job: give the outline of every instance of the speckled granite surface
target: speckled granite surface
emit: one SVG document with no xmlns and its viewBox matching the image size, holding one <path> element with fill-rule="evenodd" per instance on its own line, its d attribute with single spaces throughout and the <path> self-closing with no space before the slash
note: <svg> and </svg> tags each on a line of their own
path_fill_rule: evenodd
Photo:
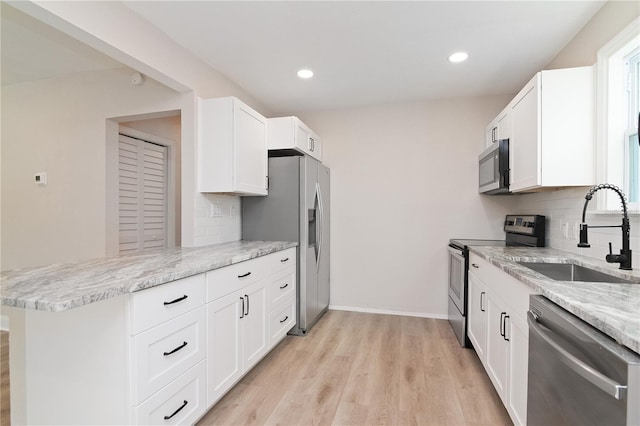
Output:
<svg viewBox="0 0 640 426">
<path fill-rule="evenodd" d="M 123 294 L 137 291 L 279 251 L 296 246 L 298 243 L 284 242 L 239 241 L 230 243 L 193 248 L 177 248 L 127 256 L 97 259 L 72 263 L 20 269 L 1 272 L 0 301 L 4 305 L 55 312 L 70 309 Z"/>
<path fill-rule="evenodd" d="M 640 353 L 640 265 L 635 265 L 633 271 L 621 271 L 616 265 L 554 249 L 546 248 L 492 247 L 470 247 L 470 251 L 478 255 L 530 287 L 537 293 L 541 294 L 635 352 Z M 633 281 L 633 284 L 556 281 L 517 263 L 518 262 L 573 263 Z"/>
</svg>

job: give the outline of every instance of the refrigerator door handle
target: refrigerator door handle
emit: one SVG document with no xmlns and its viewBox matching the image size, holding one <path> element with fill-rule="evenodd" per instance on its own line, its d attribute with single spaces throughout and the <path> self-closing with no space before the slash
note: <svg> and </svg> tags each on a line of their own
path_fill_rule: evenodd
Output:
<svg viewBox="0 0 640 426">
<path fill-rule="evenodd" d="M 318 211 L 319 222 L 317 228 L 317 239 L 319 247 L 318 248 L 318 253 L 317 262 L 316 266 L 318 271 L 320 266 L 320 259 L 322 255 L 323 243 L 324 214 L 322 194 L 318 181 L 316 184 L 316 188 L 318 200 L 318 205 L 319 213 Z"/>
</svg>

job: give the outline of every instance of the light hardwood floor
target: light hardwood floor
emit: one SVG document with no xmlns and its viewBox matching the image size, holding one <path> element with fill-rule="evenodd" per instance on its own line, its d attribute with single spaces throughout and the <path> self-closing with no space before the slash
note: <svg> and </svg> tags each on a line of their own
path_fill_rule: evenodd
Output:
<svg viewBox="0 0 640 426">
<path fill-rule="evenodd" d="M 430 319 L 336 311 L 329 311 L 305 338 L 288 336 L 200 420 L 199 425 L 272 424 L 296 425 L 510 425 L 511 421 L 474 351 L 460 347 L 447 321 Z"/>
<path fill-rule="evenodd" d="M 305 338 L 289 336 L 251 371 L 200 420 L 199 425 L 254 425 L 267 424 L 300 425 L 511 425 L 510 420 L 474 351 L 460 347 L 446 321 L 430 319 L 336 311 L 329 311 Z M 8 333 L 0 332 L 0 425 L 9 425 Z"/>
</svg>

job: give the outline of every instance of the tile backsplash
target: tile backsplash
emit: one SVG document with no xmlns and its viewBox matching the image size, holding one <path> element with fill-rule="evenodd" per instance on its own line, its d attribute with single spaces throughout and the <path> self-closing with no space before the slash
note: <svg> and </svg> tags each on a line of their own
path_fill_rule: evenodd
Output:
<svg viewBox="0 0 640 426">
<path fill-rule="evenodd" d="M 589 238 L 590 248 L 578 248 L 578 232 L 585 200 L 585 196 L 590 188 L 586 187 L 520 195 L 516 198 L 516 210 L 518 214 L 540 214 L 546 216 L 546 246 L 551 247 L 594 258 L 603 260 L 609 251 L 608 244 L 612 243 L 613 253 L 618 253 L 621 248 L 622 238 L 621 228 L 589 229 Z M 622 208 L 617 212 L 605 213 L 595 213 L 597 209 L 597 198 L 602 191 L 598 191 L 589 203 L 587 210 L 586 221 L 588 225 L 620 225 L 622 221 Z M 640 214 L 630 215 L 631 233 L 631 248 L 633 255 L 632 263 L 634 268 L 640 268 Z"/>
<path fill-rule="evenodd" d="M 201 246 L 241 240 L 241 201 L 239 196 L 215 194 L 203 193 L 197 193 L 196 198 L 195 241 L 195 246 Z"/>
</svg>

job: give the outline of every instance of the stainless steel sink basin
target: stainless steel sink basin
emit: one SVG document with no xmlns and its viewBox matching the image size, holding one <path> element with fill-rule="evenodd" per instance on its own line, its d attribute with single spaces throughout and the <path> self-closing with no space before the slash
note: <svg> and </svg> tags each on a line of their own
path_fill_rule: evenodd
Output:
<svg viewBox="0 0 640 426">
<path fill-rule="evenodd" d="M 527 262 L 518 262 L 522 265 L 550 278 L 559 281 L 573 281 L 594 282 L 617 283 L 633 283 L 632 281 L 623 279 L 585 267 L 579 265 L 563 263 L 549 263 Z"/>
</svg>

